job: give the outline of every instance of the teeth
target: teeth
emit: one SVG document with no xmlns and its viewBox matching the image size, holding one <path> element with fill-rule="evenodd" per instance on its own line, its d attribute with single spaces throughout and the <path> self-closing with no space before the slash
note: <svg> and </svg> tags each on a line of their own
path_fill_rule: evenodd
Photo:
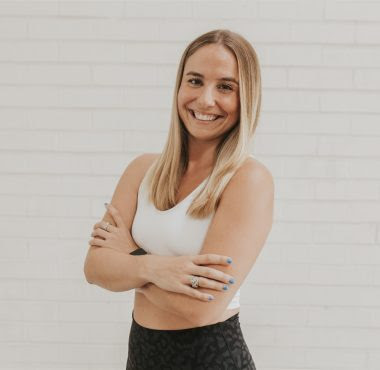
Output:
<svg viewBox="0 0 380 370">
<path fill-rule="evenodd" d="M 207 121 L 212 121 L 214 120 L 219 117 L 215 115 L 203 115 L 195 111 L 193 111 L 194 114 L 197 119 Z"/>
</svg>

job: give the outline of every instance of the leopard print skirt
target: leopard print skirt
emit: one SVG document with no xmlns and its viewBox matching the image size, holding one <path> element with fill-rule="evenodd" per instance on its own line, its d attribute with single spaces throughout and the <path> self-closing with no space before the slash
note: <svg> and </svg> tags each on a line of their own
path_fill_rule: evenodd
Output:
<svg viewBox="0 0 380 370">
<path fill-rule="evenodd" d="M 209 325 L 187 329 L 171 330 L 160 330 L 143 327 L 135 321 L 132 313 L 132 321 L 129 338 L 126 370 L 257 370 L 242 333 L 238 313 L 224 321 Z"/>
</svg>

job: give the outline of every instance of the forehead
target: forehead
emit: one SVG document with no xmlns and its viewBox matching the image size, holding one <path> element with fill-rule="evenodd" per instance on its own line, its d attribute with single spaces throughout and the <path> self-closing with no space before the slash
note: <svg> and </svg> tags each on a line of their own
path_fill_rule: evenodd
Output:
<svg viewBox="0 0 380 370">
<path fill-rule="evenodd" d="M 215 76 L 217 78 L 227 76 L 233 77 L 238 81 L 238 67 L 235 55 L 227 48 L 222 45 L 211 44 L 202 47 L 189 57 L 185 63 L 184 74 L 189 71 L 195 71 L 207 77 L 211 77 Z"/>
</svg>

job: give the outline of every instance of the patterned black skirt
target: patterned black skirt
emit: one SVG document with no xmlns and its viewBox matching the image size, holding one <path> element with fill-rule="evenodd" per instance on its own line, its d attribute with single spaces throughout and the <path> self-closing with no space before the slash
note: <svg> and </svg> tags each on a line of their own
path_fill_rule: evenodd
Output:
<svg viewBox="0 0 380 370">
<path fill-rule="evenodd" d="M 128 357 L 126 370 L 257 370 L 242 333 L 238 313 L 224 321 L 209 325 L 187 329 L 171 330 L 160 330 L 143 327 L 135 321 L 132 313 L 132 319 L 128 347 Z"/>
</svg>

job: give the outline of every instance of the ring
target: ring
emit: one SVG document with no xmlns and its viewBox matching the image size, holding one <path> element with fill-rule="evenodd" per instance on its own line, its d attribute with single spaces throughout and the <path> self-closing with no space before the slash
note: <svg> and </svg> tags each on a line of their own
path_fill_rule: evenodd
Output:
<svg viewBox="0 0 380 370">
<path fill-rule="evenodd" d="M 104 224 L 101 226 L 102 229 L 108 232 L 108 228 L 110 224 L 111 223 L 107 222 L 105 227 Z"/>
<path fill-rule="evenodd" d="M 199 280 L 198 277 L 193 276 L 192 275 L 190 279 L 191 285 L 194 288 L 198 288 L 199 284 Z"/>
</svg>

